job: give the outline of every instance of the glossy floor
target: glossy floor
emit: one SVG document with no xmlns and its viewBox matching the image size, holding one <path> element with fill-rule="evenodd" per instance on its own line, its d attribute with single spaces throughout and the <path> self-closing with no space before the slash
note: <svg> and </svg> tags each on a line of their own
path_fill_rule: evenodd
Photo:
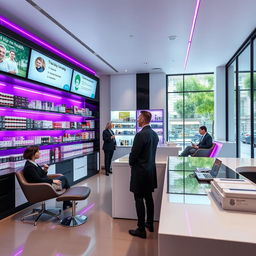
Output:
<svg viewBox="0 0 256 256">
<path fill-rule="evenodd" d="M 46 216 L 41 219 L 35 228 L 30 222 L 22 223 L 19 218 L 30 209 L 28 208 L 10 217 L 0 221 L 0 256 L 78 256 L 82 255 L 91 256 L 149 256 L 157 255 L 157 230 L 153 233 L 147 233 L 148 239 L 143 239 L 130 236 L 127 231 L 132 228 L 136 227 L 136 220 L 111 219 L 111 176 L 107 177 L 101 173 L 79 184 L 90 187 L 92 191 L 90 196 L 87 200 L 79 202 L 77 206 L 78 213 L 83 214 L 88 216 L 88 221 L 83 225 L 76 227 L 64 227 L 58 224 L 56 219 Z M 47 202 L 47 207 L 61 207 L 61 203 L 51 200 Z M 62 216 L 69 215 L 72 211 L 66 210 Z"/>
</svg>

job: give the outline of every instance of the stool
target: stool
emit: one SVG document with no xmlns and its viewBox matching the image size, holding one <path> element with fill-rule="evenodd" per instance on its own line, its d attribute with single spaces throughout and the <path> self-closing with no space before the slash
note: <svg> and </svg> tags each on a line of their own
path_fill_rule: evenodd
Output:
<svg viewBox="0 0 256 256">
<path fill-rule="evenodd" d="M 61 220 L 61 224 L 65 226 L 77 226 L 82 224 L 86 222 L 87 220 L 87 216 L 80 215 L 76 215 L 76 209 L 75 204 L 76 206 L 76 201 L 83 200 L 85 200 L 89 195 L 91 191 L 90 188 L 82 186 L 78 186 L 80 187 L 72 187 L 69 189 L 63 194 L 56 199 L 58 201 L 71 201 L 72 203 L 72 215 L 64 218 L 64 219 Z"/>
</svg>

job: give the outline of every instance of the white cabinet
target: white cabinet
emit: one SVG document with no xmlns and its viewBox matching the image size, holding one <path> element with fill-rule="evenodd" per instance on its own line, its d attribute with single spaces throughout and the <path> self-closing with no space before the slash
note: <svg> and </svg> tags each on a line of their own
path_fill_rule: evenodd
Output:
<svg viewBox="0 0 256 256">
<path fill-rule="evenodd" d="M 87 168 L 87 156 L 85 156 L 83 157 L 74 159 L 73 162 L 73 180 L 74 182 L 86 176 L 87 176 L 88 171 Z"/>
</svg>

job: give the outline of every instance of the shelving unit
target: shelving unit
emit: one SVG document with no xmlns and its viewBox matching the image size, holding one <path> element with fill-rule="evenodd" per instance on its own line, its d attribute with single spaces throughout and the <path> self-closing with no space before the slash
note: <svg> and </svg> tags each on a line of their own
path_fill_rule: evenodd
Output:
<svg viewBox="0 0 256 256">
<path fill-rule="evenodd" d="M 114 125 L 113 131 L 115 135 L 117 144 L 117 146 L 132 146 L 134 137 L 136 132 L 136 112 L 134 111 L 111 111 L 111 121 Z"/>
<path fill-rule="evenodd" d="M 15 90 L 20 87 L 17 84 L 2 82 L 0 77 L 1 94 L 12 95 L 9 97 L 22 97 L 25 102 L 29 103 L 34 100 L 41 106 L 45 96 L 47 97 L 54 96 L 51 102 L 52 106 L 60 104 L 63 110 L 78 109 L 95 115 L 86 115 L 39 109 L 24 108 L 20 106 L 16 107 L 14 102 L 10 101 L 13 106 L 7 106 L 1 103 L 0 110 L 0 124 L 0 155 L 1 159 L 5 158 L 10 160 L 13 155 L 22 155 L 21 150 L 30 145 L 36 145 L 43 149 L 50 149 L 51 152 L 66 145 L 71 145 L 85 144 L 93 142 L 93 146 L 88 147 L 89 153 L 98 151 L 97 135 L 99 126 L 97 117 L 98 113 L 97 104 L 93 105 L 89 103 L 88 107 L 85 98 L 50 88 L 43 88 L 44 90 L 48 89 L 47 94 L 38 98 L 40 92 L 38 85 L 30 83 L 23 84 L 23 90 Z M 61 126 L 69 126 L 65 128 L 43 128 L 44 127 L 32 128 L 44 122 L 48 123 L 49 127 L 56 125 Z M 7 122 L 9 124 L 13 122 L 13 126 L 18 126 L 22 125 L 22 128 L 12 128 L 5 128 Z M 11 120 L 13 121 L 6 121 L 7 117 Z M 78 128 L 71 128 L 73 125 Z M 29 90 L 33 92 L 28 94 Z M 0 99 L 3 103 L 3 98 Z M 13 145 L 20 144 L 17 146 Z M 0 169 L 2 165 L 0 164 Z"/>
<path fill-rule="evenodd" d="M 60 173 L 65 174 L 71 185 L 97 173 L 99 169 L 99 99 L 97 91 L 99 80 L 93 70 L 51 45 L 13 23 L 2 18 L 0 26 L 1 30 L 1 42 L 6 48 L 5 58 L 8 58 L 11 50 L 16 50 L 16 61 L 18 69 L 17 73 L 12 74 L 6 69 L 1 68 L 0 75 L 0 179 L 1 191 L 0 204 L 5 206 L 0 208 L 0 219 L 24 208 L 27 202 L 15 177 L 15 171 L 23 168 L 25 161 L 23 157 L 24 148 L 30 145 L 40 146 L 41 157 L 37 161 L 38 165 L 46 163 L 50 165 L 49 174 Z M 37 70 L 36 59 L 32 59 L 32 52 L 36 54 L 35 57 L 43 56 L 45 64 L 43 70 Z M 73 73 L 80 74 L 81 84 L 73 90 L 74 82 L 71 78 Z"/>
<path fill-rule="evenodd" d="M 158 135 L 159 139 L 159 143 L 163 144 L 164 142 L 164 110 L 162 109 L 153 109 L 149 110 L 145 110 L 148 111 L 152 114 L 151 124 L 150 122 L 151 127 Z M 136 128 L 136 132 L 139 132 L 141 129 L 137 124 Z M 141 110 L 137 110 L 136 113 L 136 114 L 137 119 L 139 115 Z"/>
</svg>

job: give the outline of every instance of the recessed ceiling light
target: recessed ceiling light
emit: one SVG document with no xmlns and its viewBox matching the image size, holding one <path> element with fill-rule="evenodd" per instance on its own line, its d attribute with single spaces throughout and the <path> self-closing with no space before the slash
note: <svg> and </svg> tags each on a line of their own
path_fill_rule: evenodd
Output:
<svg viewBox="0 0 256 256">
<path fill-rule="evenodd" d="M 152 68 L 152 70 L 157 71 L 161 70 L 161 68 Z"/>
<path fill-rule="evenodd" d="M 135 36 L 131 34 L 130 33 L 129 37 L 132 38 Z"/>
<path fill-rule="evenodd" d="M 175 35 L 169 35 L 168 38 L 170 40 L 174 40 L 178 37 Z"/>
<path fill-rule="evenodd" d="M 128 72 L 127 68 L 126 70 L 125 68 L 124 72 Z"/>
</svg>

